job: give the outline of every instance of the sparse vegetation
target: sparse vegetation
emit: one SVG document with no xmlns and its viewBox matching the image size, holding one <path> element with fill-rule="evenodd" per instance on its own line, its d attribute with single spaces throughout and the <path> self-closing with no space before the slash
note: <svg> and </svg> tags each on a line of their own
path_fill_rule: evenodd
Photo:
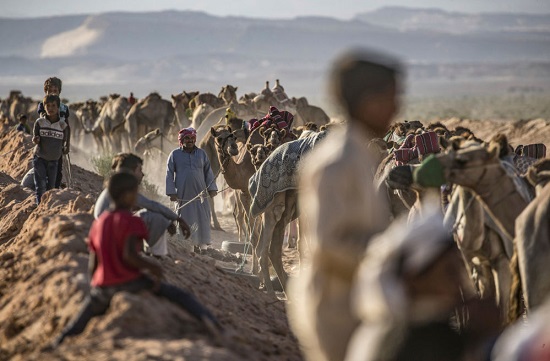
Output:
<svg viewBox="0 0 550 361">
<path fill-rule="evenodd" d="M 147 181 L 147 179 L 143 179 L 141 184 L 140 187 L 141 193 L 146 197 L 150 199 L 158 201 L 162 201 L 161 197 L 159 193 L 159 187 L 151 182 Z"/>
<path fill-rule="evenodd" d="M 94 171 L 105 179 L 110 176 L 111 172 L 111 166 L 114 155 L 115 154 L 103 154 L 96 157 L 92 157 L 91 160 L 92 166 L 93 164 Z"/>
</svg>

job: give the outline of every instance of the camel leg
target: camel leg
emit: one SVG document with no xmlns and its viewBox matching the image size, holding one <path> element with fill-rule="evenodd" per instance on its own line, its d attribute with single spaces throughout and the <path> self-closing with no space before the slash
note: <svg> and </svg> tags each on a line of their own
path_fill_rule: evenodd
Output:
<svg viewBox="0 0 550 361">
<path fill-rule="evenodd" d="M 287 248 L 293 249 L 297 247 L 298 228 L 297 224 L 297 220 L 290 223 L 289 228 L 288 240 L 288 244 Z"/>
<path fill-rule="evenodd" d="M 237 222 L 240 223 L 243 230 L 245 242 L 250 242 L 253 250 L 256 250 L 260 237 L 262 225 L 262 215 L 255 218 L 251 218 L 249 212 L 251 204 L 251 198 L 249 192 L 238 191 L 235 192 L 236 198 L 236 202 L 239 202 L 242 212 Z M 254 251 L 252 254 L 252 274 L 258 274 L 258 259 L 259 255 Z"/>
<path fill-rule="evenodd" d="M 237 229 L 238 234 L 239 242 L 243 242 L 243 230 L 241 226 L 242 226 L 240 220 L 239 222 L 240 203 L 237 199 L 234 205 L 234 207 L 233 212 L 232 212 Z"/>
<path fill-rule="evenodd" d="M 298 230 L 297 248 L 299 255 L 300 269 L 303 269 L 302 268 L 305 263 L 305 254 L 309 247 L 307 240 L 305 236 L 305 231 L 304 233 L 305 228 L 303 226 L 304 219 L 303 217 L 297 222 Z"/>
<path fill-rule="evenodd" d="M 297 196 L 296 192 L 291 191 L 283 192 L 285 200 L 284 208 L 281 216 L 274 229 L 269 251 L 270 255 L 270 259 L 285 293 L 286 293 L 286 287 L 288 279 L 288 275 L 284 269 L 282 261 L 282 251 L 284 239 L 284 234 L 286 226 L 292 222 L 292 220 L 296 218 L 296 206 Z"/>
<path fill-rule="evenodd" d="M 274 291 L 270 280 L 269 269 L 269 252 L 274 231 L 277 224 L 281 219 L 284 211 L 284 193 L 278 193 L 275 197 L 271 205 L 264 211 L 262 218 L 262 226 L 259 241 L 256 249 L 256 253 L 259 259 L 260 269 L 260 274 L 264 281 L 265 287 L 268 294 L 274 295 Z"/>
<path fill-rule="evenodd" d="M 211 228 L 215 230 L 224 231 L 221 226 L 217 218 L 216 212 L 215 209 L 214 199 L 210 197 L 209 196 L 208 201 L 210 206 L 211 212 L 212 227 Z"/>
<path fill-rule="evenodd" d="M 283 216 L 281 220 L 277 223 L 273 231 L 272 241 L 271 241 L 269 249 L 269 257 L 284 291 L 286 292 L 286 287 L 288 279 L 288 275 L 284 269 L 282 262 L 282 251 L 284 240 L 284 236 L 285 226 L 289 223 L 285 222 L 285 217 Z"/>
</svg>

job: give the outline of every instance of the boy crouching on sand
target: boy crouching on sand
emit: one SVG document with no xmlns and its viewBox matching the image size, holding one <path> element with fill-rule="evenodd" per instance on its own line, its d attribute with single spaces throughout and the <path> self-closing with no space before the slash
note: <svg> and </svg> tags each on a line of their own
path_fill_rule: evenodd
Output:
<svg viewBox="0 0 550 361">
<path fill-rule="evenodd" d="M 103 213 L 92 225 L 88 239 L 88 244 L 90 252 L 89 263 L 89 269 L 91 276 L 91 286 L 90 293 L 76 318 L 70 322 L 50 347 L 54 348 L 62 342 L 65 337 L 82 333 L 90 319 L 106 312 L 115 293 L 122 291 L 134 293 L 144 290 L 150 290 L 157 295 L 164 297 L 188 311 L 192 316 L 204 323 L 208 330 L 217 335 L 222 329 L 215 317 L 190 294 L 174 286 L 161 282 L 162 270 L 159 266 L 140 256 L 143 239 L 147 239 L 147 231 L 144 223 L 140 218 L 133 215 L 131 211 L 135 205 L 138 193 L 138 179 L 132 174 L 124 172 L 113 174 L 108 183 L 108 191 L 115 204 L 115 209 Z"/>
</svg>

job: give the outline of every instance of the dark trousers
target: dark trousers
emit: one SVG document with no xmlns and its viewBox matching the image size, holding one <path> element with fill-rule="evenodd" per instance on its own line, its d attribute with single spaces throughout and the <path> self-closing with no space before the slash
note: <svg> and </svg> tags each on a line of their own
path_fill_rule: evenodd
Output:
<svg viewBox="0 0 550 361">
<path fill-rule="evenodd" d="M 58 169 L 58 160 L 50 161 L 34 155 L 33 161 L 34 173 L 34 179 L 36 192 L 36 196 L 37 204 L 39 204 L 42 196 L 46 191 L 54 188 L 56 181 Z"/>
<path fill-rule="evenodd" d="M 145 276 L 136 280 L 119 285 L 107 287 L 92 287 L 89 295 L 86 299 L 84 304 L 80 310 L 78 316 L 73 319 L 64 329 L 56 341 L 57 345 L 61 343 L 65 337 L 82 333 L 88 323 L 93 317 L 105 314 L 110 304 L 112 297 L 118 292 L 124 291 L 134 293 L 144 290 L 151 290 L 157 295 L 165 298 L 186 310 L 191 315 L 199 320 L 206 318 L 210 319 L 214 324 L 220 326 L 215 317 L 191 294 L 183 290 L 169 284 L 161 283 L 159 291 L 153 291 L 154 282 Z"/>
<path fill-rule="evenodd" d="M 58 161 L 58 168 L 57 175 L 54 187 L 58 189 L 60 188 L 62 179 L 63 161 L 63 156 L 61 156 L 61 157 Z"/>
</svg>

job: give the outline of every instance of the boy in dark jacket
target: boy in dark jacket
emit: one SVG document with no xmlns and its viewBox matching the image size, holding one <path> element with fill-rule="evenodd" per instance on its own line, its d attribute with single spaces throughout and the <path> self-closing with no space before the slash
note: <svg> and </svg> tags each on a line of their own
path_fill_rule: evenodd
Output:
<svg viewBox="0 0 550 361">
<path fill-rule="evenodd" d="M 54 77 L 50 77 L 45 81 L 44 86 L 44 95 L 55 95 L 59 96 L 61 92 L 62 88 L 62 82 L 60 78 Z M 68 119 L 69 119 L 69 109 L 67 105 L 60 102 L 59 109 L 59 115 L 60 119 L 64 121 L 69 129 L 67 143 L 66 152 L 63 153 L 67 155 L 70 150 L 70 127 Z M 54 188 L 60 188 L 62 177 L 63 158 L 61 155 L 58 162 L 58 169 L 57 176 Z M 43 102 L 38 103 L 38 113 L 40 117 L 44 117 L 46 113 Z"/>
<path fill-rule="evenodd" d="M 34 177 L 37 203 L 40 203 L 42 195 L 48 190 L 54 188 L 58 174 L 58 166 L 59 160 L 64 152 L 67 152 L 68 147 L 69 129 L 65 121 L 60 119 L 59 112 L 60 98 L 56 95 L 48 95 L 44 98 L 45 116 L 36 120 L 33 131 L 33 141 L 36 145 L 33 159 Z"/>
</svg>

